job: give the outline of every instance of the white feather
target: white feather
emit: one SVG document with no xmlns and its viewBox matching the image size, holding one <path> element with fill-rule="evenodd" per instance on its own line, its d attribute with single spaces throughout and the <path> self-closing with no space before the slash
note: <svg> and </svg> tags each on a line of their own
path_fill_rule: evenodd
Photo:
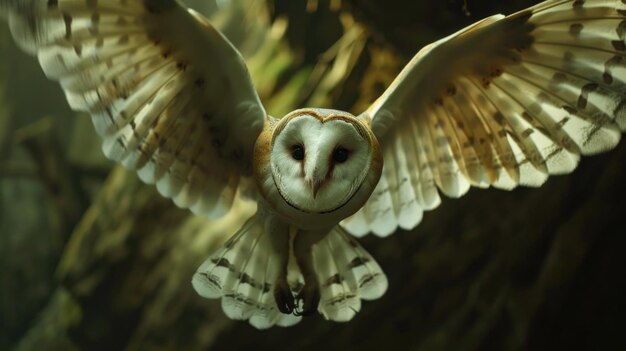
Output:
<svg viewBox="0 0 626 351">
<path fill-rule="evenodd" d="M 507 17 L 493 16 L 459 31 L 426 47 L 415 56 L 386 91 L 363 115 L 372 119 L 372 130 L 382 142 L 385 158 L 385 175 L 371 199 L 364 206 L 363 214 L 371 232 L 389 234 L 399 227 L 410 229 L 418 224 L 423 211 L 435 208 L 439 203 L 438 190 L 451 197 L 463 196 L 469 185 L 512 189 L 518 185 L 541 186 L 551 174 L 565 174 L 575 169 L 581 155 L 594 154 L 614 148 L 626 127 L 626 37 L 623 23 L 626 19 L 626 3 L 615 0 L 557 0 L 545 2 Z M 388 199 L 409 199 L 407 187 L 392 186 L 388 174 L 410 174 L 419 205 L 413 208 L 413 220 Z M 388 208 L 402 214 L 401 220 L 388 215 Z M 407 130 L 411 130 L 412 143 L 405 141 Z M 361 219 L 357 234 L 362 236 L 364 231 Z"/>
<path fill-rule="evenodd" d="M 230 318 L 238 320 L 247 320 L 258 329 L 265 329 L 274 325 L 289 326 L 298 322 L 302 318 L 292 315 L 284 315 L 278 310 L 274 297 L 274 285 L 281 271 L 279 255 L 286 253 L 276 252 L 272 245 L 270 234 L 266 231 L 268 216 L 258 212 L 246 222 L 243 226 L 221 249 L 216 252 L 199 267 L 192 280 L 195 290 L 202 296 L 208 298 L 221 298 L 221 303 L 225 314 Z"/>
<path fill-rule="evenodd" d="M 220 216 L 228 211 L 241 174 L 248 175 L 254 143 L 263 126 L 265 113 L 240 55 L 228 41 L 212 27 L 204 17 L 184 7 L 176 0 L 152 1 L 17 0 L 0 0 L 0 11 L 7 15 L 14 38 L 27 51 L 37 56 L 45 74 L 51 79 L 58 80 L 72 109 L 90 113 L 97 132 L 104 138 L 103 151 L 107 157 L 137 171 L 144 182 L 156 184 L 162 195 L 172 198 L 176 205 L 210 216 Z"/>
<path fill-rule="evenodd" d="M 320 313 L 327 319 L 344 322 L 352 319 L 361 308 L 361 299 L 370 300 L 380 298 L 386 291 L 388 285 L 386 276 L 371 255 L 366 251 L 353 239 L 337 225 L 327 236 L 315 245 L 313 253 L 316 273 L 321 286 L 321 298 L 319 306 Z"/>
</svg>

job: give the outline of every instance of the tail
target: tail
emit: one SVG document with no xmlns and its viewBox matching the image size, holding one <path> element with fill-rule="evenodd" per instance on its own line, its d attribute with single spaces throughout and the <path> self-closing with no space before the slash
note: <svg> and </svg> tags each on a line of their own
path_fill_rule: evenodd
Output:
<svg viewBox="0 0 626 351">
<path fill-rule="evenodd" d="M 257 213 L 249 219 L 238 232 L 225 243 L 221 249 L 216 252 L 201 265 L 193 276 L 192 283 L 198 294 L 206 298 L 221 298 L 221 302 L 224 312 L 229 318 L 237 320 L 249 320 L 250 324 L 259 329 L 265 329 L 275 325 L 282 326 L 290 326 L 299 322 L 301 317 L 281 313 L 278 309 L 274 297 L 274 285 L 280 273 L 280 258 L 271 243 L 270 236 L 265 231 L 266 216 Z"/>
<path fill-rule="evenodd" d="M 199 267 L 192 280 L 193 285 L 198 294 L 206 298 L 220 298 L 224 312 L 229 318 L 237 320 L 249 320 L 250 324 L 259 329 L 265 329 L 275 325 L 282 326 L 290 326 L 300 322 L 301 316 L 281 313 L 277 307 L 274 295 L 275 284 L 281 272 L 281 254 L 274 249 L 270 235 L 266 230 L 268 217 L 258 212 L 245 223 L 241 229 Z M 313 262 L 320 288 L 320 299 L 318 310 L 326 319 L 337 321 L 350 321 L 361 308 L 361 299 L 370 300 L 380 298 L 387 289 L 387 280 L 379 265 L 361 246 L 340 227 L 336 226 L 328 235 L 313 247 Z M 288 281 L 294 296 L 298 294 L 303 285 L 302 277 L 297 270 L 294 258 L 291 257 L 289 276 L 295 278 Z"/>
<path fill-rule="evenodd" d="M 338 224 L 327 236 L 315 245 L 313 253 L 314 266 L 320 286 L 321 297 L 318 310 L 326 319 L 343 322 L 351 320 L 361 308 L 361 299 L 368 300 L 378 299 L 385 293 L 388 283 L 386 276 L 372 256 L 352 237 L 346 233 Z"/>
</svg>

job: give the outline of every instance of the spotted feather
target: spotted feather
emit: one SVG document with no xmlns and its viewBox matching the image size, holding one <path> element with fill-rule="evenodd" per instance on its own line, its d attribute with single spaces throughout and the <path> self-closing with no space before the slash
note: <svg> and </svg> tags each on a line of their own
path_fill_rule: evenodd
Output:
<svg viewBox="0 0 626 351">
<path fill-rule="evenodd" d="M 315 245 L 313 252 L 315 269 L 320 286 L 321 297 L 318 310 L 327 319 L 338 321 L 350 321 L 361 308 L 361 299 L 368 300 L 379 299 L 386 291 L 388 283 L 386 276 L 372 256 L 365 250 L 339 226 L 336 226 L 327 236 Z"/>
<path fill-rule="evenodd" d="M 103 1 L 81 0 L 0 0 L 0 12 L 7 13 L 13 37 L 25 50 L 36 55 L 46 75 L 50 78 L 59 81 L 72 109 L 90 113 L 96 131 L 104 138 L 103 151 L 107 157 L 137 171 L 144 182 L 156 185 L 160 193 L 173 200 L 179 206 L 212 217 L 219 217 L 228 211 L 242 179 L 250 175 L 251 156 L 255 139 L 261 131 L 265 114 L 241 57 L 231 44 L 200 15 L 183 7 L 176 0 L 119 0 Z"/>
<path fill-rule="evenodd" d="M 471 186 L 511 189 L 519 185 L 540 186 L 550 175 L 569 173 L 577 166 L 580 157 L 613 149 L 626 127 L 626 2 L 619 0 L 551 0 L 509 16 L 492 16 L 428 46 L 419 52 L 384 93 L 360 118 L 370 121 L 386 157 L 382 178 L 369 200 L 358 213 L 342 222 L 349 231 L 358 236 L 371 232 L 384 237 L 399 228 L 412 229 L 420 222 L 423 211 L 432 209 L 440 203 L 438 191 L 454 199 L 464 195 Z"/>
<path fill-rule="evenodd" d="M 222 308 L 227 316 L 236 320 L 247 320 L 258 329 L 265 329 L 275 325 L 282 326 L 290 326 L 300 321 L 301 317 L 290 314 L 283 314 L 278 310 L 274 297 L 274 285 L 280 274 L 280 252 L 275 251 L 272 245 L 271 232 L 267 231 L 268 226 L 267 215 L 257 213 L 246 222 L 241 229 L 226 242 L 221 249 L 211 255 L 198 269 L 193 278 L 192 282 L 195 289 L 201 296 L 208 298 L 221 298 Z"/>
</svg>

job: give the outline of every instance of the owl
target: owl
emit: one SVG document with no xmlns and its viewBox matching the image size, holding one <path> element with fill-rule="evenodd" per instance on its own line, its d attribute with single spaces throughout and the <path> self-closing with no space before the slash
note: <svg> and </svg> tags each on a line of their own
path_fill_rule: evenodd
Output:
<svg viewBox="0 0 626 351">
<path fill-rule="evenodd" d="M 138 172 L 138 176 L 180 207 L 214 219 L 229 213 L 235 197 L 257 202 L 257 210 L 225 244 L 199 267 L 191 282 L 202 297 L 220 299 L 224 311 L 232 319 L 247 320 L 257 328 L 292 325 L 316 311 L 333 321 L 350 321 L 361 308 L 361 300 L 379 299 L 389 286 L 381 268 L 354 238 L 370 233 L 385 237 L 400 228 L 410 230 L 419 224 L 424 212 L 438 207 L 442 194 L 455 199 L 465 194 L 470 187 L 512 189 L 519 185 L 538 187 L 552 174 L 569 173 L 577 166 L 580 156 L 607 151 L 617 144 L 626 125 L 626 2 L 615 0 L 550 0 L 508 16 L 496 14 L 421 49 L 380 97 L 359 115 L 333 109 L 303 108 L 279 118 L 268 115 L 258 97 L 241 55 L 203 16 L 174 0 L 0 0 L 0 12 L 6 17 L 17 44 L 37 57 L 46 76 L 59 82 L 72 109 L 88 112 L 103 142 L 104 155 Z"/>
</svg>

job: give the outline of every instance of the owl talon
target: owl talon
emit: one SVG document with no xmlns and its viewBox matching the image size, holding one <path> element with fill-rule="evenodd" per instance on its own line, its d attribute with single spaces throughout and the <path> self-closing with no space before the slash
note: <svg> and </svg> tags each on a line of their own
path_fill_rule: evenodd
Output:
<svg viewBox="0 0 626 351">
<path fill-rule="evenodd" d="M 296 307 L 295 301 L 292 293 L 287 283 L 283 281 L 276 282 L 276 285 L 274 291 L 274 296 L 277 306 L 281 313 L 286 314 L 292 314 Z"/>
<path fill-rule="evenodd" d="M 296 308 L 293 315 L 300 316 L 308 316 L 313 314 L 317 310 L 320 299 L 320 293 L 318 288 L 316 284 L 307 284 L 302 290 L 296 297 Z M 300 302 L 302 302 L 302 309 L 300 310 L 298 306 L 300 306 Z"/>
</svg>

